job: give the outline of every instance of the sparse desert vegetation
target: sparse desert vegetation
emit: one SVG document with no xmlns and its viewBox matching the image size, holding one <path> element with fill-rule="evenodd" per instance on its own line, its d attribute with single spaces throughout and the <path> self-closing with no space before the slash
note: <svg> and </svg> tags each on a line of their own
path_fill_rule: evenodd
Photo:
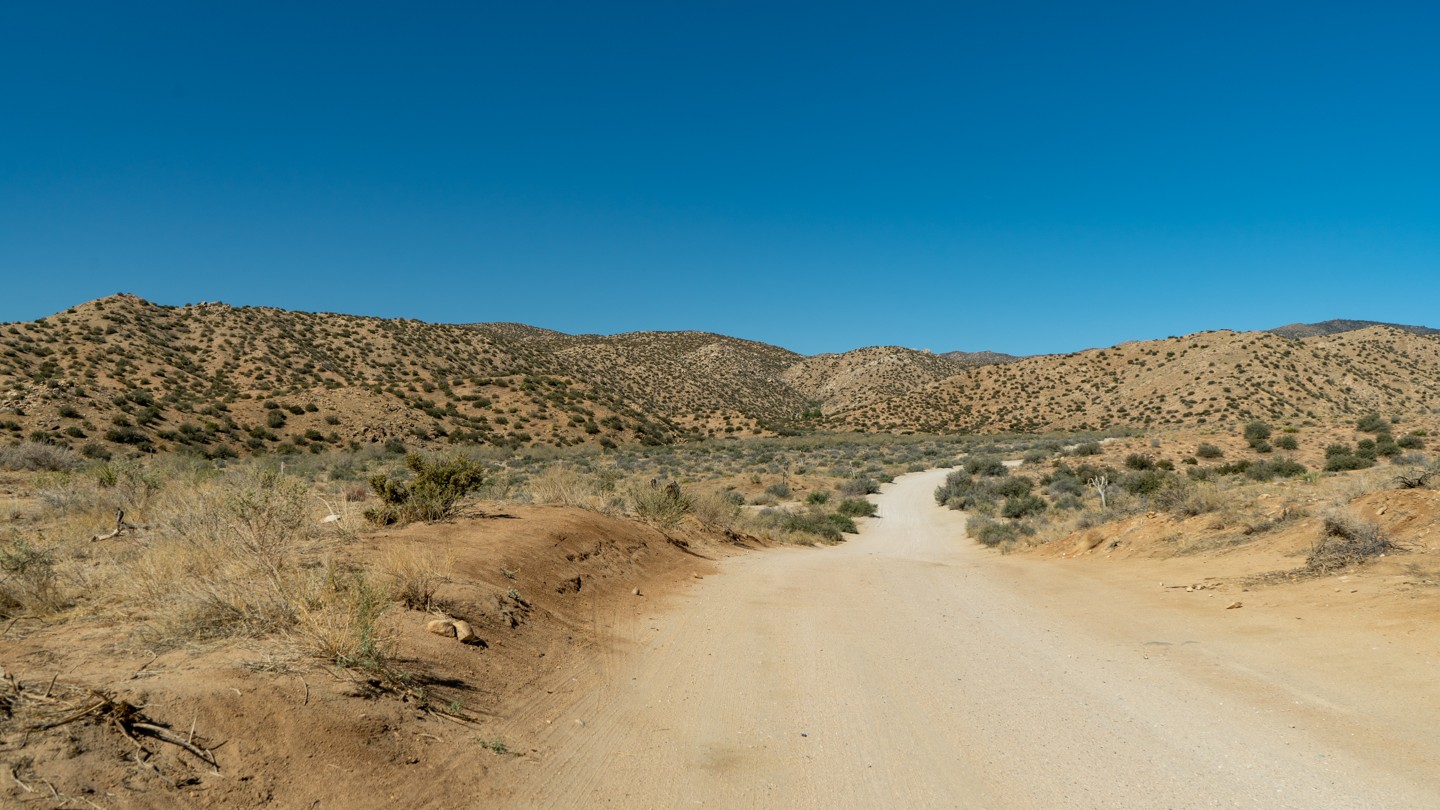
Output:
<svg viewBox="0 0 1440 810">
<path fill-rule="evenodd" d="M 121 295 L 30 324 L 6 325 L 0 483 L 7 513 L 0 549 L 0 619 L 18 656 L 61 680 L 50 689 L 67 700 L 63 735 L 44 737 L 47 756 L 70 744 L 108 756 L 133 743 L 171 778 L 213 784 L 196 767 L 217 764 L 203 721 L 230 728 L 213 695 L 192 697 L 178 672 L 246 673 L 245 689 L 270 694 L 297 677 L 339 730 L 360 721 L 349 701 L 364 701 L 397 723 L 434 720 L 466 726 L 494 756 L 518 757 L 490 715 L 557 663 L 591 656 L 603 605 L 702 576 L 714 560 L 752 548 L 841 544 L 876 515 L 875 494 L 904 473 L 950 469 L 933 501 L 967 515 L 969 538 L 1002 552 L 1058 557 L 1221 560 L 1228 588 L 1270 588 L 1410 564 L 1412 582 L 1436 582 L 1426 537 L 1439 515 L 1428 439 L 1440 423 L 1430 392 L 1395 385 L 1396 375 L 1428 369 L 1435 337 L 1379 328 L 1294 341 L 1274 335 L 1205 334 L 1073 355 L 977 365 L 891 347 L 809 359 L 757 344 L 697 333 L 572 337 L 516 325 L 441 326 L 213 305 L 169 309 Z M 46 724 L 30 680 L 9 680 L 0 695 L 33 724 Z M 163 706 L 190 705 L 199 729 L 179 738 Z M 1357 381 L 1340 393 L 1314 377 L 1320 367 Z M 113 780 L 135 779 L 145 765 L 124 759 Z M 44 769 L 16 759 L 17 785 Z M 1160 387 L 1129 401 L 1140 378 Z M 139 672 L 147 693 L 127 691 Z M 22 751 L 26 737 L 0 739 Z"/>
</svg>

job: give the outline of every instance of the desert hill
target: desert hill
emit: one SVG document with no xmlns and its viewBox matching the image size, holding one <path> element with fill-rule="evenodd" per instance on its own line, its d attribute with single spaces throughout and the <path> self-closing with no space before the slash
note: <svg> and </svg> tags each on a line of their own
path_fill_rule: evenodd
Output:
<svg viewBox="0 0 1440 810">
<path fill-rule="evenodd" d="M 1440 335 L 1440 330 L 1424 326 L 1397 324 L 1364 320 L 1331 319 L 1327 321 L 1311 324 L 1296 323 L 1267 330 L 1282 336 L 1296 339 L 1335 334 L 1380 326 L 1393 328 L 1421 335 Z"/>
<path fill-rule="evenodd" d="M 813 359 L 767 344 L 699 332 L 640 332 L 613 336 L 573 335 L 512 323 L 454 325 L 207 303 L 172 308 L 122 293 L 31 322 L 0 325 L 0 437 L 66 444 L 99 456 L 127 447 L 145 450 L 189 447 L 210 454 L 311 451 L 376 442 L 434 446 L 458 442 L 513 448 L 538 445 L 661 443 L 731 435 L 774 434 L 817 414 L 822 402 L 855 408 L 945 377 L 961 368 L 922 352 L 895 348 L 882 352 L 926 369 L 913 379 L 872 363 L 877 350 Z M 804 371 L 812 362 L 824 370 Z"/>
<path fill-rule="evenodd" d="M 1388 327 L 1375 327 L 1294 341 L 1269 332 L 1209 332 L 1068 354 L 1027 358 L 1010 364 L 981 366 L 899 397 L 833 416 L 836 425 L 863 430 L 976 431 L 1003 430 L 1097 429 L 1119 425 L 1150 426 L 1189 425 L 1254 418 L 1323 419 L 1375 411 L 1386 413 L 1424 413 L 1440 407 L 1440 340 Z"/>
<path fill-rule="evenodd" d="M 952 351 L 941 353 L 940 356 L 964 366 L 973 366 L 1013 362 L 1022 358 L 1018 356 L 988 350 L 976 352 Z"/>
<path fill-rule="evenodd" d="M 767 344 L 703 332 L 639 332 L 617 335 L 573 335 L 512 323 L 452 325 L 208 303 L 173 308 L 118 294 L 31 322 L 0 325 L 0 439 L 61 443 L 102 458 L 117 449 L 192 449 L 212 456 L 254 452 L 313 452 L 380 442 L 436 447 L 458 442 L 512 448 L 541 445 L 662 443 L 811 429 L 948 432 L 1190 425 L 1254 417 L 1317 419 L 1372 410 L 1403 414 L 1439 407 L 1440 338 L 1384 326 L 1292 339 L 1273 333 L 1211 332 L 1061 355 L 1018 358 L 975 365 L 977 355 L 938 355 L 890 345 L 808 357 Z"/>
</svg>

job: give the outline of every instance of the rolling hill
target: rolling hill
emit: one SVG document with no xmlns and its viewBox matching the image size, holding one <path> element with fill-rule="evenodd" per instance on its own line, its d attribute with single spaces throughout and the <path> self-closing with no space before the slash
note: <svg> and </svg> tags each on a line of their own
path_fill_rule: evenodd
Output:
<svg viewBox="0 0 1440 810">
<path fill-rule="evenodd" d="M 0 440 L 64 444 L 100 458 L 121 450 L 189 449 L 214 456 L 259 452 L 309 452 L 379 443 L 434 447 L 457 443 L 501 447 L 648 444 L 813 430 L 950 432 L 1193 425 L 1250 418 L 1327 419 L 1364 412 L 1427 413 L 1440 406 L 1440 337 L 1378 325 L 1294 339 L 1271 332 L 1210 332 L 1061 355 L 1014 358 L 987 353 L 938 355 L 891 345 L 809 357 L 766 344 L 703 332 L 640 332 L 617 335 L 573 335 L 512 323 L 452 325 L 208 303 L 171 308 L 122 293 L 34 321 L 0 325 Z"/>
</svg>

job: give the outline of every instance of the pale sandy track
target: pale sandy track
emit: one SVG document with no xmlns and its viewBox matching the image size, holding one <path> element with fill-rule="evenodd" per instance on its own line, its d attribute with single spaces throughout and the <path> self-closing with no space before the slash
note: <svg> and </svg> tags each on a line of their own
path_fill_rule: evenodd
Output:
<svg viewBox="0 0 1440 810">
<path fill-rule="evenodd" d="M 931 495 L 943 472 L 903 477 L 878 498 L 882 516 L 847 544 L 831 549 L 784 549 L 739 557 L 671 603 L 615 622 L 626 648 L 602 660 L 598 671 L 557 675 L 556 694 L 536 701 L 515 718 L 515 731 L 538 750 L 515 764 L 521 775 L 512 807 L 1255 807 L 1440 807 L 1440 720 L 1429 662 L 1413 661 L 1393 673 L 1414 695 L 1369 679 L 1387 672 L 1382 659 L 1369 668 L 1306 667 L 1316 648 L 1267 642 L 1260 631 L 1238 634 L 1213 620 L 1153 610 L 1153 598 L 1075 573 L 1062 562 L 1003 559 L 963 539 L 963 515 L 935 508 Z"/>
</svg>

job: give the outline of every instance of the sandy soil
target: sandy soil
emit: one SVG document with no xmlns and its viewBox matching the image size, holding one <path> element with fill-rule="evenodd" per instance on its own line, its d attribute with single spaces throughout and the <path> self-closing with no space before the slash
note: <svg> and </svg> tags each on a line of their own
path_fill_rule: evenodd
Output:
<svg viewBox="0 0 1440 810">
<path fill-rule="evenodd" d="M 931 494 L 943 471 L 904 476 L 879 496 L 880 514 L 850 543 L 830 549 L 781 549 L 722 560 L 720 572 L 666 598 L 616 604 L 596 616 L 597 628 L 617 639 L 598 656 L 552 675 L 550 684 L 506 718 L 505 736 L 526 741 L 529 754 L 491 766 L 502 804 L 525 807 L 1327 807 L 1440 807 L 1440 688 L 1433 677 L 1440 646 L 1427 628 L 1436 607 L 1434 596 L 1360 606 L 1330 582 L 1247 591 L 1162 589 L 1160 582 L 1202 581 L 1207 559 L 1106 561 L 1001 557 L 964 539 L 964 515 L 935 508 Z"/>
</svg>

